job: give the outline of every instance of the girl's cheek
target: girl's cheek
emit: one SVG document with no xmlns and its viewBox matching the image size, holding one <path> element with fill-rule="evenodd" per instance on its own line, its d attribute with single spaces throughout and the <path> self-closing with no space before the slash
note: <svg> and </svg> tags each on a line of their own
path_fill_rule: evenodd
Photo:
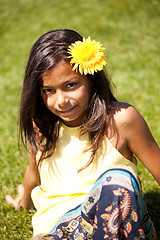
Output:
<svg viewBox="0 0 160 240">
<path fill-rule="evenodd" d="M 46 103 L 49 109 L 50 108 L 54 108 L 54 98 L 50 97 L 47 98 L 47 103 Z"/>
<path fill-rule="evenodd" d="M 48 108 L 50 108 L 54 106 L 54 100 L 51 96 L 47 96 L 47 95 L 43 97 L 43 100 L 45 104 L 47 107 Z"/>
<path fill-rule="evenodd" d="M 46 95 L 42 95 L 42 98 L 46 106 L 47 100 L 47 96 Z"/>
</svg>

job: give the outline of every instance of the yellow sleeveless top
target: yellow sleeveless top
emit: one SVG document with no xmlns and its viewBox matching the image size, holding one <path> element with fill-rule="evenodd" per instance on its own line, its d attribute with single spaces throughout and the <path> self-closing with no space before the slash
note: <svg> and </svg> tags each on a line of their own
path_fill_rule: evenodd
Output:
<svg viewBox="0 0 160 240">
<path fill-rule="evenodd" d="M 80 136 L 80 127 L 72 128 L 66 126 L 63 123 L 60 128 L 60 133 L 56 148 L 53 155 L 43 161 L 40 168 L 41 186 L 35 187 L 32 191 L 32 199 L 37 210 L 32 219 L 33 229 L 33 235 L 41 233 L 48 233 L 62 216 L 67 212 L 83 202 L 86 196 L 91 190 L 93 185 L 100 175 L 115 165 L 128 165 L 135 171 L 137 171 L 136 162 L 132 162 L 123 157 L 106 137 L 104 139 L 96 154 L 94 161 L 91 165 L 81 172 L 77 173 L 79 169 L 85 165 L 88 161 L 91 153 L 84 150 L 89 147 L 89 138 L 87 134 Z M 38 158 L 40 153 L 37 153 L 37 160 Z"/>
</svg>

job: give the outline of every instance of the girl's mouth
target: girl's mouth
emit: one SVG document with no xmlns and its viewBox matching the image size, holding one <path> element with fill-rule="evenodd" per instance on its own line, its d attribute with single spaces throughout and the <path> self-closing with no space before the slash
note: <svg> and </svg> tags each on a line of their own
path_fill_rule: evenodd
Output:
<svg viewBox="0 0 160 240">
<path fill-rule="evenodd" d="M 67 114 L 73 111 L 76 107 L 76 106 L 73 107 L 67 110 L 63 111 L 58 111 L 62 114 Z"/>
</svg>

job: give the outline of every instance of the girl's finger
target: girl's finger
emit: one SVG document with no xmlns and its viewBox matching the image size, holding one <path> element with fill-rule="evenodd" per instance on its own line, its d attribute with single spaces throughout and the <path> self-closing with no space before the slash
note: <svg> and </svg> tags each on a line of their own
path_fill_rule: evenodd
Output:
<svg viewBox="0 0 160 240">
<path fill-rule="evenodd" d="M 6 195 L 5 198 L 8 203 L 12 205 L 16 208 L 17 208 L 17 203 L 10 195 Z"/>
<path fill-rule="evenodd" d="M 24 186 L 21 184 L 19 184 L 17 188 L 18 196 L 21 200 L 22 197 L 24 192 Z"/>
</svg>

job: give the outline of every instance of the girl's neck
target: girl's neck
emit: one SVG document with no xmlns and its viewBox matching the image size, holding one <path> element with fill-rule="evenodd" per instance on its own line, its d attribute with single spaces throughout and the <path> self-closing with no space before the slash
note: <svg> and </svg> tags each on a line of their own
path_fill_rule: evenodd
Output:
<svg viewBox="0 0 160 240">
<path fill-rule="evenodd" d="M 79 128 L 83 127 L 82 126 L 82 124 L 77 124 L 75 125 L 68 122 L 68 123 L 61 121 L 61 124 L 67 127 L 68 128 L 76 128 L 74 129 Z"/>
</svg>

